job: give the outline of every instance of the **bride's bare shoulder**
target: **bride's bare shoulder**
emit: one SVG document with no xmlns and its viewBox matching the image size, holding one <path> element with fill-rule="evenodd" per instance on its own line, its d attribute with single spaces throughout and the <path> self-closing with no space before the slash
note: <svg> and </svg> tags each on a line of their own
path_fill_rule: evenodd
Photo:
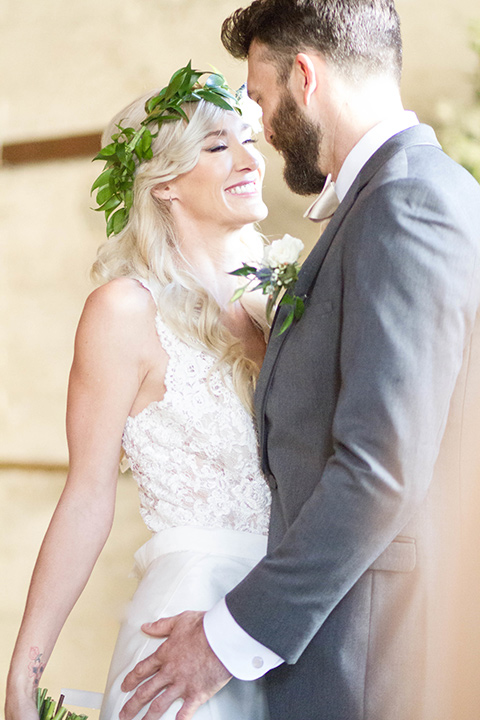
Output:
<svg viewBox="0 0 480 720">
<path fill-rule="evenodd" d="M 121 277 L 112 280 L 97 288 L 89 295 L 86 302 L 86 306 L 92 306 L 99 311 L 109 313 L 143 313 L 149 309 L 154 309 L 154 303 L 150 292 L 136 280 L 132 278 Z"/>
<path fill-rule="evenodd" d="M 80 321 L 78 330 L 79 334 L 99 334 L 106 340 L 125 338 L 126 342 L 135 339 L 141 340 L 142 333 L 150 333 L 152 325 L 152 320 L 156 312 L 156 307 L 150 292 L 137 281 L 131 278 L 116 278 L 97 288 L 88 297 Z"/>
<path fill-rule="evenodd" d="M 129 325 L 139 333 L 144 325 L 149 326 L 156 312 L 156 307 L 150 292 L 136 280 L 131 278 L 121 277 L 110 281 L 94 290 L 87 298 L 80 322 L 90 321 L 108 324 L 110 328 L 123 327 L 127 330 Z"/>
</svg>

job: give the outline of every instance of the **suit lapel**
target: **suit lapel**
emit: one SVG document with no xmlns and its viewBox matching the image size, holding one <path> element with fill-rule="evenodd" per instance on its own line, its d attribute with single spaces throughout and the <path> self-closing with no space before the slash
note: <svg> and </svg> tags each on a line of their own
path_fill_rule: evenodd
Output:
<svg viewBox="0 0 480 720">
<path fill-rule="evenodd" d="M 354 204 L 360 192 L 385 163 L 397 153 L 413 145 L 429 145 L 440 147 L 432 129 L 425 125 L 417 125 L 394 136 L 375 152 L 361 170 L 343 200 L 338 207 L 325 230 L 303 264 L 294 291 L 295 295 L 303 297 L 306 303 L 305 313 L 308 311 L 308 294 L 320 271 L 329 249 L 345 217 Z M 265 405 L 274 370 L 282 347 L 293 325 L 281 335 L 278 334 L 288 312 L 287 308 L 280 306 L 277 311 L 273 325 L 263 365 L 258 379 L 255 397 L 255 406 L 259 432 L 260 447 L 262 455 L 262 464 L 264 471 L 268 473 L 268 463 L 266 455 L 265 417 Z"/>
<path fill-rule="evenodd" d="M 340 204 L 325 230 L 303 264 L 296 284 L 293 292 L 308 302 L 308 292 L 318 274 L 329 249 L 344 218 L 354 201 L 356 192 L 347 203 L 347 198 Z M 264 404 L 273 371 L 282 346 L 289 334 L 289 330 L 279 335 L 281 326 L 288 312 L 286 306 L 279 306 L 273 324 L 261 372 L 258 379 L 255 397 L 256 413 L 258 418 L 263 418 L 264 410 Z"/>
<path fill-rule="evenodd" d="M 413 145 L 432 145 L 440 148 L 433 131 L 429 126 L 419 125 L 408 129 L 391 138 L 375 153 L 363 167 L 350 188 L 342 202 L 337 209 L 324 232 L 306 260 L 299 274 L 298 282 L 295 287 L 295 294 L 308 297 L 308 293 L 320 270 L 332 242 L 346 215 L 350 210 L 361 191 L 385 163 L 401 150 Z"/>
</svg>

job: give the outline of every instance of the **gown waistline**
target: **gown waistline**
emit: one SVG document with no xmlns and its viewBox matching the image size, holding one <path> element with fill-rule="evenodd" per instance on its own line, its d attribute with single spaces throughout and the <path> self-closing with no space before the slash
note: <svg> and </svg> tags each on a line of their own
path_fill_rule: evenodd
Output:
<svg viewBox="0 0 480 720">
<path fill-rule="evenodd" d="M 135 573 L 142 575 L 151 563 L 159 557 L 171 553 L 189 551 L 229 557 L 238 557 L 258 561 L 266 554 L 267 546 L 267 536 L 260 534 L 221 528 L 208 528 L 181 526 L 159 531 L 135 552 Z"/>
</svg>

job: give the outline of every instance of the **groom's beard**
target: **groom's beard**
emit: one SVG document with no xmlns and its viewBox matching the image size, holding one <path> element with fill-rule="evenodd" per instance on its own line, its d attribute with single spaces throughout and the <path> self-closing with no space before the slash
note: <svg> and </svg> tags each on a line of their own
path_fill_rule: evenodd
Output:
<svg viewBox="0 0 480 720">
<path fill-rule="evenodd" d="M 271 126 L 274 134 L 272 143 L 275 148 L 282 156 L 285 162 L 284 173 L 284 178 L 289 188 L 294 192 L 301 195 L 318 194 L 323 189 L 326 177 L 319 169 L 319 150 L 322 137 L 322 132 L 319 127 L 306 118 L 301 112 L 290 93 L 286 91 L 272 120 Z"/>
</svg>

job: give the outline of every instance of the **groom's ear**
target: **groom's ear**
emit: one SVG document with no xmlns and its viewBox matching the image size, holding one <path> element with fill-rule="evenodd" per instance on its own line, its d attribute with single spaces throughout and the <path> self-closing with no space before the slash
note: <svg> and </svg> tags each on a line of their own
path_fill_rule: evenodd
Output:
<svg viewBox="0 0 480 720">
<path fill-rule="evenodd" d="M 295 58 L 292 78 L 296 93 L 301 94 L 302 101 L 305 106 L 309 106 L 312 97 L 317 87 L 318 83 L 316 63 L 314 57 L 307 53 L 298 53 Z"/>
</svg>

